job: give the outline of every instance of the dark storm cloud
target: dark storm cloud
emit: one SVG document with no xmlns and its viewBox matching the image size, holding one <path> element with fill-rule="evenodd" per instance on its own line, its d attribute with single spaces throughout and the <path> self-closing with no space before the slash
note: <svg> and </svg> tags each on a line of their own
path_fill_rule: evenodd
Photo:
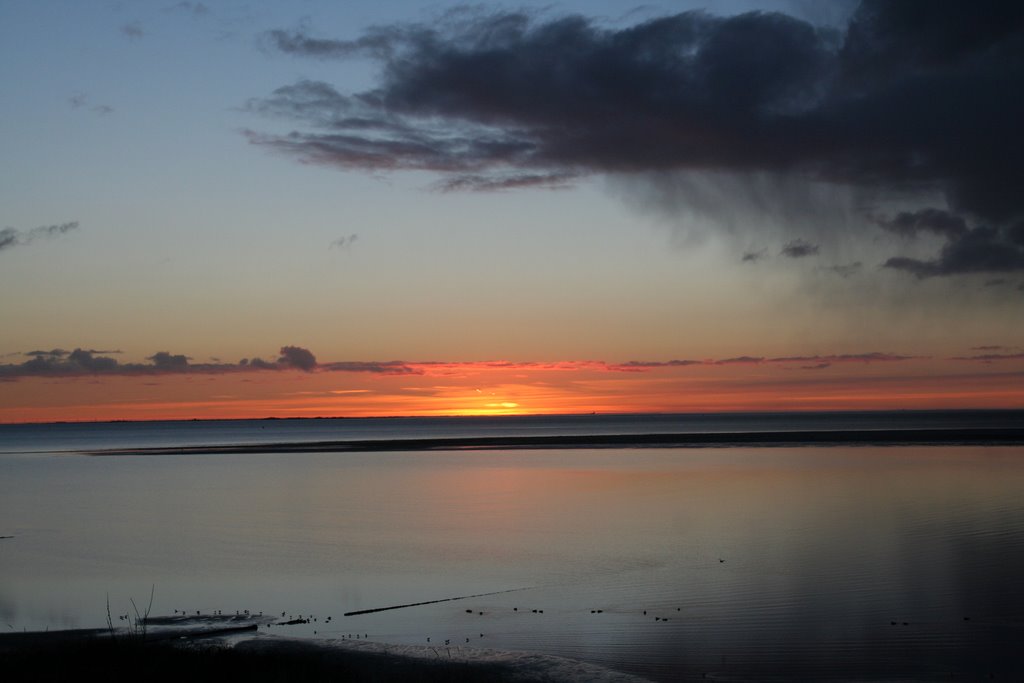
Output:
<svg viewBox="0 0 1024 683">
<path fill-rule="evenodd" d="M 810 256 L 817 255 L 820 249 L 818 245 L 810 243 L 802 239 L 797 239 L 785 244 L 779 254 L 791 258 L 804 258 Z"/>
<path fill-rule="evenodd" d="M 881 217 L 876 219 L 879 225 L 889 231 L 902 236 L 912 238 L 923 232 L 929 232 L 951 238 L 956 238 L 967 232 L 967 226 L 964 218 L 943 210 L 932 208 L 928 208 L 913 212 L 901 212 L 890 218 Z"/>
<path fill-rule="evenodd" d="M 299 82 L 251 104 L 254 109 L 285 114 L 321 130 L 250 138 L 314 161 L 364 169 L 409 168 L 432 170 L 462 176 L 455 186 L 484 189 L 511 184 L 548 184 L 581 173 L 715 166 L 721 154 L 738 164 L 755 166 L 776 154 L 749 126 L 763 114 L 800 109 L 814 99 L 834 57 L 834 35 L 780 14 L 750 14 L 723 20 L 697 11 L 658 19 L 619 31 L 607 30 L 580 16 L 543 21 L 527 13 L 475 14 L 465 11 L 449 14 L 435 25 L 409 25 L 379 28 L 351 41 L 315 39 L 302 33 L 270 32 L 267 39 L 284 53 L 320 58 L 367 56 L 383 62 L 382 88 L 345 97 L 322 82 Z"/>
<path fill-rule="evenodd" d="M 19 230 L 9 227 L 0 229 L 0 251 L 22 245 L 28 244 L 38 239 L 62 235 L 79 227 L 78 220 L 65 223 L 38 227 L 27 230 Z"/>
<path fill-rule="evenodd" d="M 960 257 L 970 235 L 966 220 L 991 226 L 1001 238 L 988 241 L 994 251 L 1015 243 L 1004 227 L 1024 216 L 1024 140 L 1019 123 L 1024 116 L 1024 3 L 993 0 L 972 3 L 864 0 L 842 29 L 822 28 L 780 13 L 754 12 L 724 18 L 697 11 L 656 18 L 626 27 L 609 27 L 587 17 L 473 10 L 450 11 L 435 22 L 376 27 L 348 41 L 316 37 L 304 31 L 271 31 L 264 38 L 279 52 L 316 59 L 368 58 L 380 64 L 379 80 L 371 90 L 345 95 L 323 81 L 299 81 L 249 105 L 252 110 L 293 119 L 298 128 L 286 136 L 248 131 L 250 141 L 314 163 L 368 171 L 410 169 L 439 172 L 441 189 L 493 190 L 534 185 L 558 187 L 588 173 L 663 174 L 678 172 L 779 175 L 852 188 L 876 197 L 896 193 L 944 198 L 947 207 L 899 214 L 882 226 L 907 237 L 926 230 L 949 238 L 951 253 L 930 262 L 899 257 L 888 265 L 923 277 L 1006 267 L 1018 257 Z"/>
<path fill-rule="evenodd" d="M 1024 245 L 1010 241 L 1011 233 L 988 227 L 977 227 L 949 240 L 942 248 L 937 258 L 926 260 L 904 257 L 892 257 L 883 264 L 887 268 L 906 271 L 920 278 L 973 273 L 1003 273 L 1024 271 Z"/>
</svg>

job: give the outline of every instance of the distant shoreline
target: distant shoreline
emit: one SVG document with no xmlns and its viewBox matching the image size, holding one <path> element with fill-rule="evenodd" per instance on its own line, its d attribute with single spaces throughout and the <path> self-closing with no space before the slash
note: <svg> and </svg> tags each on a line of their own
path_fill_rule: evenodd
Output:
<svg viewBox="0 0 1024 683">
<path fill-rule="evenodd" d="M 836 410 L 748 410 L 668 411 L 615 411 L 600 412 L 588 411 L 561 413 L 524 413 L 501 415 L 471 415 L 449 414 L 427 415 L 404 414 L 362 415 L 330 415 L 296 416 L 261 415 L 246 417 L 204 417 L 149 419 L 98 419 L 0 422 L 0 426 L 49 426 L 180 424 L 248 422 L 339 422 L 444 420 L 473 421 L 576 418 L 641 417 L 645 416 L 676 417 L 684 419 L 715 417 L 796 417 L 819 416 L 849 416 L 866 417 L 891 415 L 912 416 L 962 416 L 966 415 L 1019 416 L 1024 420 L 1024 409 L 1017 407 L 963 407 L 959 408 L 931 408 Z"/>
<path fill-rule="evenodd" d="M 1024 428 L 962 428 L 951 429 L 816 430 L 696 433 L 564 435 L 482 436 L 393 439 L 337 440 L 323 441 L 200 445 L 104 449 L 82 451 L 95 456 L 290 453 L 418 451 L 463 450 L 527 450 L 550 449 L 747 447 L 878 445 L 960 445 L 991 446 L 1024 445 Z"/>
</svg>

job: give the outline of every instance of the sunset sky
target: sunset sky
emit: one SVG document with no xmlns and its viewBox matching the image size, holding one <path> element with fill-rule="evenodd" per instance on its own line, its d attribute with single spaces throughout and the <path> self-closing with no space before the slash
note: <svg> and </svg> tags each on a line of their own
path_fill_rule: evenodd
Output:
<svg viewBox="0 0 1024 683">
<path fill-rule="evenodd" d="M 826 409 L 1024 407 L 1024 2 L 736 2 L 651 4 L 600 0 L 531 5 L 377 2 L 100 2 L 0 1 L 0 422 L 120 419 Z"/>
</svg>

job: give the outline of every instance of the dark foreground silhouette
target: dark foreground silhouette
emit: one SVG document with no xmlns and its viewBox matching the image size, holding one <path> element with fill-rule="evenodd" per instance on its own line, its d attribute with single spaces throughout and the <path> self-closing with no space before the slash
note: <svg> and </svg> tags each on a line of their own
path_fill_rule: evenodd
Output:
<svg viewBox="0 0 1024 683">
<path fill-rule="evenodd" d="M 356 681 L 429 683 L 447 681 L 470 683 L 489 681 L 521 681 L 506 664 L 494 663 L 468 663 L 464 661 L 412 659 L 370 652 L 341 651 L 305 642 L 274 641 L 255 643 L 242 642 L 230 648 L 207 642 L 176 643 L 168 640 L 148 641 L 80 635 L 49 638 L 0 638 L 0 677 L 7 681 L 45 682 L 126 679 L 152 681 L 217 681 L 243 680 L 255 682 L 300 681 L 307 683 L 323 681 Z"/>
</svg>

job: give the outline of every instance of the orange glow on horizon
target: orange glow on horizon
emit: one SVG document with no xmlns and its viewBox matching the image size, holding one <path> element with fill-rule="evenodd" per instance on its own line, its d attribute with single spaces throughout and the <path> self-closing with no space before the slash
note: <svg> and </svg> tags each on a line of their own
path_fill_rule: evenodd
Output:
<svg viewBox="0 0 1024 683">
<path fill-rule="evenodd" d="M 184 374 L 140 377 L 25 378 L 0 383 L 0 423 L 26 422 L 285 418 L 294 417 L 490 416 L 541 414 L 935 409 L 942 408 L 1024 408 L 1024 392 L 1018 372 L 971 372 L 937 362 L 896 367 L 838 366 L 825 371 L 808 372 L 768 365 L 662 367 L 614 373 L 596 363 L 532 363 L 451 364 L 422 374 L 378 374 L 363 372 L 256 372 L 207 375 Z"/>
</svg>

